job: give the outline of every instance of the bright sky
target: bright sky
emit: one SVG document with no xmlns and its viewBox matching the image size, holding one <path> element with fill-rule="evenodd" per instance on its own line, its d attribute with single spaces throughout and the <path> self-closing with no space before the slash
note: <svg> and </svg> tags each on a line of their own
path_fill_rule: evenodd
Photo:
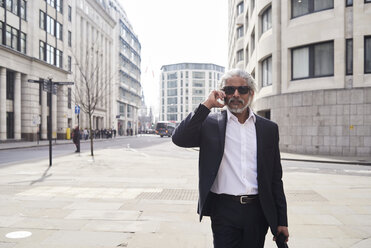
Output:
<svg viewBox="0 0 371 248">
<path fill-rule="evenodd" d="M 121 3 L 135 32 L 138 36 L 142 48 L 141 53 L 141 81 L 147 106 L 154 106 L 156 115 L 159 107 L 159 80 L 160 70 L 162 65 L 187 62 L 206 63 L 213 63 L 222 66 L 227 67 L 227 63 L 228 49 L 227 45 L 228 11 L 228 0 L 119 0 Z"/>
</svg>

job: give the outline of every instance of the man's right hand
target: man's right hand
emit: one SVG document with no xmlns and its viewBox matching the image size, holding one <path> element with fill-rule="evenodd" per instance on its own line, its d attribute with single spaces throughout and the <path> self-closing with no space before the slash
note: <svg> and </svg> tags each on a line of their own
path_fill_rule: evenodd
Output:
<svg viewBox="0 0 371 248">
<path fill-rule="evenodd" d="M 224 99 L 226 96 L 224 92 L 223 91 L 213 90 L 209 95 L 207 99 L 201 104 L 205 105 L 208 109 L 211 109 L 215 107 L 217 108 L 221 108 L 225 106 L 226 105 L 221 103 L 217 100 L 219 99 L 224 100 Z"/>
</svg>

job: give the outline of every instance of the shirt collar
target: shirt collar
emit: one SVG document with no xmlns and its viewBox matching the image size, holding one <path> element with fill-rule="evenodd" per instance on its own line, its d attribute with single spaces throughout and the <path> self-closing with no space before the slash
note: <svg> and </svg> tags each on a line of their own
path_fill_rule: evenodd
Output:
<svg viewBox="0 0 371 248">
<path fill-rule="evenodd" d="M 250 107 L 248 107 L 249 111 L 249 116 L 246 121 L 248 121 L 251 117 L 253 121 L 255 124 L 256 122 L 256 118 L 255 114 Z M 227 112 L 227 121 L 229 121 L 232 117 L 234 120 L 238 120 L 236 116 L 232 114 L 228 108 L 226 108 Z"/>
</svg>

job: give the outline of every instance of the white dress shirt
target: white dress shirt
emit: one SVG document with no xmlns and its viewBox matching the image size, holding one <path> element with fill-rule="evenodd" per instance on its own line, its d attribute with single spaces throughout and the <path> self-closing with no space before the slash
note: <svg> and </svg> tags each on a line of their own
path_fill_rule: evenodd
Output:
<svg viewBox="0 0 371 248">
<path fill-rule="evenodd" d="M 256 120 L 255 116 L 249 108 L 249 116 L 245 123 L 241 124 L 236 117 L 227 108 L 227 119 L 224 154 L 215 180 L 212 186 L 211 191 L 217 194 L 242 195 L 249 195 L 258 194 L 257 171 L 257 142 L 255 124 Z"/>
</svg>

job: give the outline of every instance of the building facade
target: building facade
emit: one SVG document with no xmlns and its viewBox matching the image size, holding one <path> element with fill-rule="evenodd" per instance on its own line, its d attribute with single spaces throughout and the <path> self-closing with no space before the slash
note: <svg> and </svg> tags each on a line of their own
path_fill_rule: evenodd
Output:
<svg viewBox="0 0 371 248">
<path fill-rule="evenodd" d="M 106 1 L 86 0 L 80 0 L 76 1 L 71 1 L 72 15 L 72 46 L 70 47 L 72 64 L 71 76 L 75 84 L 72 93 L 74 105 L 77 104 L 86 112 L 80 110 L 80 128 L 89 128 L 89 117 L 86 111 L 87 107 L 86 102 L 88 97 L 94 99 L 91 104 L 96 106 L 91 119 L 92 129 L 107 129 L 112 128 L 112 122 L 115 118 L 113 108 L 114 102 L 112 94 L 114 90 L 113 87 L 117 79 L 116 74 L 116 64 L 114 60 L 115 33 L 114 30 L 117 23 L 111 16 L 111 9 Z M 77 123 L 76 116 L 70 109 L 69 114 L 73 114 L 74 118 L 74 123 Z"/>
<path fill-rule="evenodd" d="M 280 1 L 264 0 L 229 0 L 229 67 L 246 69 L 254 77 L 259 89 L 253 108 L 256 112 L 277 122 L 280 128 L 280 142 L 282 151 L 310 154 L 346 155 L 353 156 L 371 154 L 371 0 L 321 0 L 284 0 Z"/>
<path fill-rule="evenodd" d="M 224 73 L 224 67 L 213 64 L 201 63 L 181 63 L 177 64 L 165 65 L 161 67 L 160 90 L 160 112 L 159 121 L 168 121 L 179 122 L 183 119 L 201 103 L 205 100 L 211 91 L 218 88 L 218 83 L 221 77 Z"/>
<path fill-rule="evenodd" d="M 49 121 L 49 103 L 47 94 L 43 89 L 43 85 L 28 82 L 29 79 L 37 80 L 51 78 L 55 81 L 69 81 L 69 72 L 67 66 L 67 34 L 71 24 L 66 14 L 68 5 L 66 1 L 27 1 L 9 0 L 0 2 L 0 130 L 0 141 L 26 139 L 26 140 L 47 139 L 47 123 L 52 122 L 52 134 L 54 138 L 60 133 L 65 133 L 67 118 L 64 117 L 65 111 L 59 111 L 61 106 L 66 106 L 68 98 L 62 93 L 65 86 L 59 87 L 57 94 L 52 96 L 52 120 Z"/>
<path fill-rule="evenodd" d="M 134 99 L 130 92 L 140 92 L 140 44 L 137 37 L 133 35 L 132 27 L 128 24 L 129 35 L 121 35 L 123 23 L 129 23 L 126 17 L 116 13 L 124 13 L 122 7 L 114 1 L 100 0 L 5 0 L 0 1 L 0 141 L 48 139 L 47 128 L 50 122 L 52 126 L 52 137 L 63 139 L 67 137 L 71 129 L 78 124 L 74 106 L 80 104 L 85 95 L 78 91 L 84 88 L 84 77 L 91 76 L 92 88 L 99 96 L 92 118 L 92 129 L 117 129 L 119 119 L 123 120 L 123 126 L 138 124 L 136 110 L 140 104 L 140 97 Z M 31 83 L 27 80 L 44 80 L 50 78 L 54 81 L 65 82 L 74 82 L 74 85 L 59 86 L 52 98 L 52 120 L 49 121 L 49 97 L 43 84 Z M 125 64 L 122 63 L 120 68 L 116 67 L 120 61 L 120 52 L 125 42 L 136 49 L 129 52 L 122 52 L 127 59 Z M 80 115 L 80 128 L 89 128 L 89 117 L 81 110 Z M 120 99 L 127 104 L 123 109 L 124 117 L 117 118 L 122 108 L 118 103 Z M 120 94 L 120 83 L 126 85 L 129 93 Z M 120 70 L 125 72 L 125 80 L 119 75 Z M 121 36 L 124 41 L 120 44 Z"/>
<path fill-rule="evenodd" d="M 138 116 L 138 112 L 141 106 L 141 94 L 142 90 L 141 83 L 141 44 L 130 23 L 124 10 L 116 0 L 112 0 L 108 3 L 112 11 L 112 15 L 117 23 L 115 30 L 114 38 L 115 50 L 114 54 L 116 63 L 117 84 L 115 84 L 113 94 L 113 109 L 115 116 L 112 126 L 117 129 L 119 134 L 125 135 L 132 130 L 134 134 L 138 133 L 139 125 Z"/>
</svg>

